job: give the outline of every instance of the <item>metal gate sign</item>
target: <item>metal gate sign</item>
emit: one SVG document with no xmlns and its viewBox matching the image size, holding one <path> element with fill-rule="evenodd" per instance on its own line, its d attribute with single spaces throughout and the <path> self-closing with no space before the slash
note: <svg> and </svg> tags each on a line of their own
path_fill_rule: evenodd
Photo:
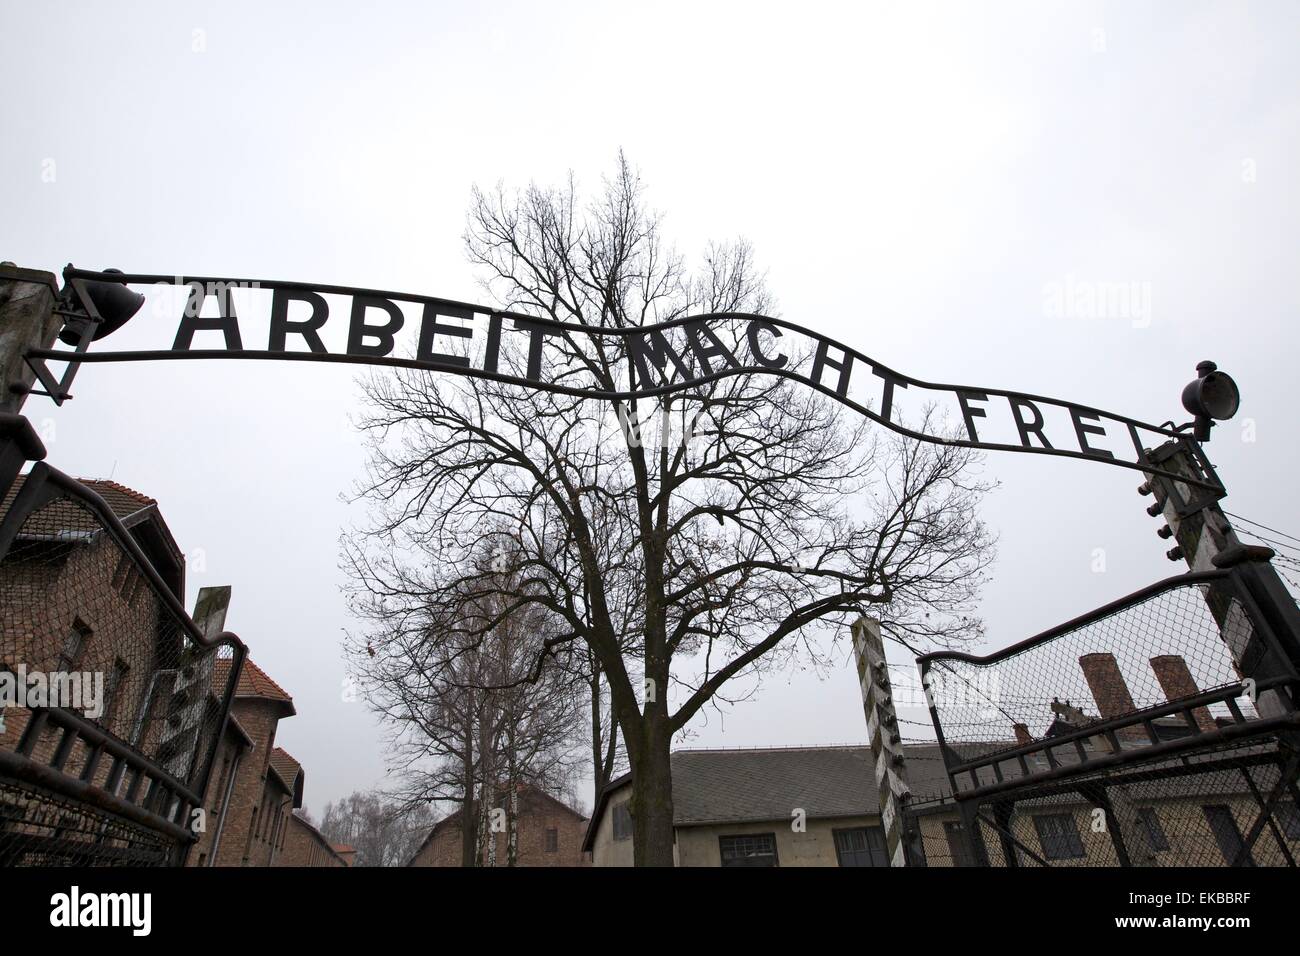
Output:
<svg viewBox="0 0 1300 956">
<path fill-rule="evenodd" d="M 601 326 L 580 324 L 428 296 L 295 282 L 92 272 L 69 267 L 63 274 L 94 323 L 99 320 L 85 282 L 114 282 L 136 287 L 148 303 L 131 327 L 134 340 L 145 325 L 160 347 L 113 351 L 86 351 L 89 335 L 76 351 L 36 350 L 30 358 L 84 363 L 159 360 L 261 359 L 354 363 L 448 372 L 590 399 L 625 400 L 680 394 L 688 400 L 731 376 L 760 374 L 794 380 L 893 430 L 919 440 L 984 449 L 1079 458 L 1159 473 L 1145 458 L 1145 450 L 1173 439 L 1196 446 L 1178 431 L 1076 403 L 1008 390 L 929 383 L 895 370 L 846 345 L 784 319 L 741 313 L 703 314 L 640 326 L 609 315 Z M 1217 490 L 1217 486 L 1180 476 L 1183 482 Z"/>
</svg>

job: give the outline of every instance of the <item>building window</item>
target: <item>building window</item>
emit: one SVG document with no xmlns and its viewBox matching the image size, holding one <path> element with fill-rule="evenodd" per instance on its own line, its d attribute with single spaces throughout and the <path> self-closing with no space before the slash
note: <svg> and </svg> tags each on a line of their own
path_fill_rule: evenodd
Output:
<svg viewBox="0 0 1300 956">
<path fill-rule="evenodd" d="M 248 865 L 251 850 L 252 842 L 257 833 L 258 827 L 260 807 L 254 807 L 251 812 L 251 822 L 243 859 L 243 865 Z"/>
<path fill-rule="evenodd" d="M 863 827 L 850 829 L 835 829 L 833 833 L 838 862 L 840 867 L 887 867 L 889 863 L 887 848 L 884 832 L 881 827 Z"/>
<path fill-rule="evenodd" d="M 129 671 L 129 666 L 120 658 L 116 658 L 104 688 L 103 711 L 100 720 L 101 725 L 108 728 L 115 712 L 115 708 L 120 698 L 122 689 Z"/>
<path fill-rule="evenodd" d="M 92 631 L 81 619 L 77 618 L 65 640 L 60 656 L 60 671 L 69 672 L 76 670 L 89 640 L 92 635 Z"/>
<path fill-rule="evenodd" d="M 112 579 L 112 585 L 117 594 L 132 608 L 145 583 L 143 574 L 137 569 L 132 559 L 127 553 L 123 552 L 120 557 Z"/>
<path fill-rule="evenodd" d="M 145 580 L 143 575 L 133 568 L 133 575 L 132 584 L 127 600 L 128 606 L 134 608 L 138 598 L 145 589 Z"/>
<path fill-rule="evenodd" d="M 1284 835 L 1289 839 L 1300 840 L 1300 805 L 1293 801 L 1289 803 L 1279 803 L 1275 808 L 1274 815 Z"/>
<path fill-rule="evenodd" d="M 550 853 L 558 852 L 558 828 L 547 828 L 545 832 L 545 852 Z"/>
<path fill-rule="evenodd" d="M 1155 807 L 1144 807 L 1138 809 L 1137 814 L 1151 848 L 1156 851 L 1164 851 L 1170 848 Z"/>
<path fill-rule="evenodd" d="M 224 804 L 226 781 L 230 771 L 231 757 L 229 753 L 226 753 L 222 761 L 222 765 L 220 775 L 217 781 L 215 790 L 211 791 L 213 798 L 213 814 L 219 814 Z"/>
<path fill-rule="evenodd" d="M 1082 858 L 1085 854 L 1073 816 L 1069 814 L 1035 815 L 1033 821 L 1046 859 L 1051 860 Z"/>
<path fill-rule="evenodd" d="M 943 823 L 945 836 L 952 861 L 952 865 L 956 867 L 966 867 L 973 866 L 974 862 L 962 823 L 957 821 Z"/>
<path fill-rule="evenodd" d="M 1229 807 L 1225 805 L 1206 805 L 1202 808 L 1224 859 L 1228 865 L 1233 865 L 1244 846 L 1244 841 Z M 1252 855 L 1245 853 L 1243 866 L 1255 866 Z"/>
<path fill-rule="evenodd" d="M 124 591 L 133 570 L 131 559 L 124 550 L 119 557 L 112 580 L 112 586 L 120 596 L 124 596 Z"/>
<path fill-rule="evenodd" d="M 776 867 L 778 863 L 774 833 L 753 834 L 719 837 L 721 863 L 722 867 Z"/>
<path fill-rule="evenodd" d="M 624 801 L 613 808 L 613 823 L 614 839 L 618 841 L 626 840 L 632 837 L 632 821 L 628 802 Z"/>
</svg>

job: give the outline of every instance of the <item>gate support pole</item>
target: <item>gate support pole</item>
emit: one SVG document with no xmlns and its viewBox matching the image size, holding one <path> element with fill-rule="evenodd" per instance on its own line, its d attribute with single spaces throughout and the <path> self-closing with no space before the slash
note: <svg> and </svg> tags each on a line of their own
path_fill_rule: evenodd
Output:
<svg viewBox="0 0 1300 956">
<path fill-rule="evenodd" d="M 924 866 L 917 820 L 907 811 L 911 792 L 906 780 L 905 760 L 879 622 L 863 616 L 852 625 L 853 644 L 866 721 L 886 846 L 891 866 Z"/>
<path fill-rule="evenodd" d="M 1167 553 L 1172 560 L 1184 559 L 1191 571 L 1204 571 L 1235 566 L 1237 579 L 1258 606 L 1283 658 L 1278 660 L 1263 635 L 1256 633 L 1256 628 L 1230 588 L 1210 586 L 1204 596 L 1240 676 L 1261 681 L 1300 669 L 1300 612 L 1269 562 L 1273 552 L 1267 548 L 1247 547 L 1240 542 L 1215 497 L 1201 498 L 1206 493 L 1170 478 L 1148 473 L 1148 480 L 1138 491 L 1153 494 L 1156 502 L 1147 513 L 1164 518 L 1176 546 Z M 1146 454 L 1148 463 L 1202 481 L 1212 478 L 1211 467 L 1191 438 L 1170 442 Z M 1263 690 L 1254 703 L 1262 717 L 1275 717 L 1296 710 L 1296 702 L 1281 688 Z"/>
<path fill-rule="evenodd" d="M 1011 820 L 1014 810 L 1014 803 L 1006 800 L 995 803 L 992 808 L 994 819 L 999 829 L 999 834 L 1005 867 L 1019 867 L 1020 863 L 1015 844 L 1011 836 Z"/>
<path fill-rule="evenodd" d="M 55 312 L 59 282 L 53 273 L 19 268 L 10 263 L 0 264 L 0 413 L 19 413 L 36 379 L 36 372 L 27 364 L 26 355 L 31 349 L 50 349 L 63 324 L 63 318 Z"/>
<path fill-rule="evenodd" d="M 1107 835 L 1109 836 L 1120 867 L 1131 867 L 1135 864 L 1128 847 L 1123 830 L 1123 824 L 1103 784 L 1080 787 L 1079 793 L 1088 802 L 1103 812 Z"/>
<path fill-rule="evenodd" d="M 26 353 L 32 349 L 51 347 L 64 321 L 55 311 L 59 283 L 53 273 L 17 268 L 10 262 L 0 265 L 0 501 L 26 462 L 45 458 L 45 449 L 29 423 L 19 414 L 37 376 L 26 360 Z"/>
<path fill-rule="evenodd" d="M 982 833 L 977 804 L 973 801 L 958 801 L 958 808 L 960 813 L 963 835 L 970 851 L 973 866 L 986 868 L 991 866 L 986 845 Z"/>
</svg>

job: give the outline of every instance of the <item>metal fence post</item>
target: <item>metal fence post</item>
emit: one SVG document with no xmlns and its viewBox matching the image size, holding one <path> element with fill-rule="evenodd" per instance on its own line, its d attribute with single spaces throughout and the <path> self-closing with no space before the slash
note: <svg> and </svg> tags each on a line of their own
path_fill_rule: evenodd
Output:
<svg viewBox="0 0 1300 956">
<path fill-rule="evenodd" d="M 62 318 L 55 311 L 58 289 L 57 280 L 53 273 L 17 268 L 10 262 L 0 265 L 0 499 L 1 501 L 26 462 L 45 458 L 45 450 L 32 426 L 19 414 L 37 374 L 26 362 L 26 353 L 32 348 L 50 348 L 62 324 Z"/>
<path fill-rule="evenodd" d="M 863 616 L 852 627 L 854 652 L 867 725 L 887 850 L 891 866 L 924 866 L 915 822 L 908 813 L 908 803 L 911 792 L 906 780 L 905 760 L 879 622 Z"/>
<path fill-rule="evenodd" d="M 63 317 L 55 311 L 58 292 L 58 280 L 53 273 L 19 268 L 10 263 L 2 263 L 0 267 L 0 413 L 19 413 L 36 379 L 36 374 L 25 358 L 31 349 L 50 349 L 63 323 Z"/>
<path fill-rule="evenodd" d="M 1147 482 L 1138 491 L 1153 494 L 1156 502 L 1147 511 L 1153 516 L 1163 516 L 1169 529 L 1161 532 L 1177 542 L 1167 555 L 1173 560 L 1184 559 L 1192 571 L 1205 571 L 1248 563 L 1251 569 L 1238 575 L 1273 631 L 1282 653 L 1294 668 L 1300 665 L 1300 611 L 1268 562 L 1273 553 L 1267 548 L 1248 547 L 1240 542 L 1215 497 L 1207 497 L 1176 480 L 1149 472 Z M 1242 679 L 1261 680 L 1277 676 L 1286 664 L 1265 651 L 1250 617 L 1242 610 L 1232 588 L 1212 586 L 1205 589 L 1205 598 Z M 1212 469 L 1202 450 L 1189 437 L 1146 453 L 1150 464 L 1200 481 L 1212 477 Z M 1278 716 L 1295 709 L 1296 701 L 1281 690 L 1261 691 L 1254 705 L 1263 717 Z"/>
</svg>

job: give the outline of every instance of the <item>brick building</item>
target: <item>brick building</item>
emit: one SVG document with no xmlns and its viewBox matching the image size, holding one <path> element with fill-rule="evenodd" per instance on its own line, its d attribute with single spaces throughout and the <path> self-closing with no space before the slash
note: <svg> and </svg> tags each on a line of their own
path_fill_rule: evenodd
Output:
<svg viewBox="0 0 1300 956">
<path fill-rule="evenodd" d="M 219 755 L 219 766 L 206 801 L 216 822 L 191 853 L 190 864 L 196 866 L 345 866 L 350 864 L 313 826 L 292 812 L 302 807 L 306 772 L 294 757 L 274 743 L 280 720 L 297 714 L 291 696 L 250 659 L 241 672 L 232 709 L 232 722 L 238 736 L 229 735 Z M 218 683 L 222 679 L 220 661 Z"/>
<path fill-rule="evenodd" d="M 332 848 L 343 860 L 346 865 L 351 866 L 355 865 L 357 850 L 353 847 L 347 844 L 341 843 L 332 844 Z"/>
<path fill-rule="evenodd" d="M 185 593 L 185 559 L 153 499 L 113 481 L 82 480 L 109 508 L 158 575 L 161 586 L 146 576 L 89 509 L 71 498 L 58 498 L 26 518 L 16 543 L 0 562 L 0 670 L 100 675 L 102 714 L 84 711 L 85 718 L 148 761 L 180 780 L 207 752 L 213 730 L 204 740 L 201 727 L 217 727 L 232 662 L 211 654 L 196 666 L 183 650 L 182 638 L 163 605 L 177 608 Z M 274 743 L 279 720 L 296 713 L 291 696 L 249 659 L 242 669 L 227 725 L 219 741 L 202 801 L 198 839 L 185 860 L 189 866 L 348 865 L 348 860 L 293 811 L 302 807 L 305 775 L 300 763 Z M 191 618 L 209 638 L 224 629 L 229 588 L 204 588 Z M 13 706 L 0 713 L 0 750 L 15 750 L 32 716 L 27 707 Z M 32 756 L 49 764 L 61 737 L 52 729 L 38 735 Z M 108 781 L 108 760 L 85 780 L 116 793 L 120 784 Z M 0 503 L 2 520 L 26 482 L 20 476 Z M 68 768 L 83 766 L 93 755 L 81 746 L 63 759 Z"/>
<path fill-rule="evenodd" d="M 590 865 L 582 846 L 588 819 L 563 802 L 535 788 L 520 785 L 517 798 L 517 867 L 569 867 Z M 415 867 L 455 867 L 461 865 L 462 855 L 461 813 L 457 811 L 436 823 L 408 865 Z M 480 865 L 506 866 L 508 858 L 508 833 L 503 830 L 493 835 L 494 846 L 484 847 Z"/>
<path fill-rule="evenodd" d="M 314 825 L 297 815 L 290 815 L 287 819 L 287 829 L 280 851 L 272 865 L 290 867 L 349 867 L 355 863 L 355 850 L 346 847 L 347 852 L 329 843 Z"/>
<path fill-rule="evenodd" d="M 102 726 L 145 751 L 158 741 L 144 739 L 145 733 L 161 731 L 146 718 L 160 690 L 153 679 L 165 647 L 158 634 L 159 598 L 107 536 L 95 534 L 99 526 L 91 514 L 69 501 L 58 501 L 42 510 L 26 538 L 0 565 L 0 668 L 12 671 L 20 665 L 40 672 L 91 672 L 104 674 Z M 184 600 L 185 558 L 161 516 L 155 500 L 112 481 L 84 481 L 108 504 L 178 600 Z M 0 749 L 15 749 L 30 716 L 26 708 L 7 708 Z M 20 476 L 0 504 L 0 519 L 5 515 L 25 482 Z"/>
</svg>

